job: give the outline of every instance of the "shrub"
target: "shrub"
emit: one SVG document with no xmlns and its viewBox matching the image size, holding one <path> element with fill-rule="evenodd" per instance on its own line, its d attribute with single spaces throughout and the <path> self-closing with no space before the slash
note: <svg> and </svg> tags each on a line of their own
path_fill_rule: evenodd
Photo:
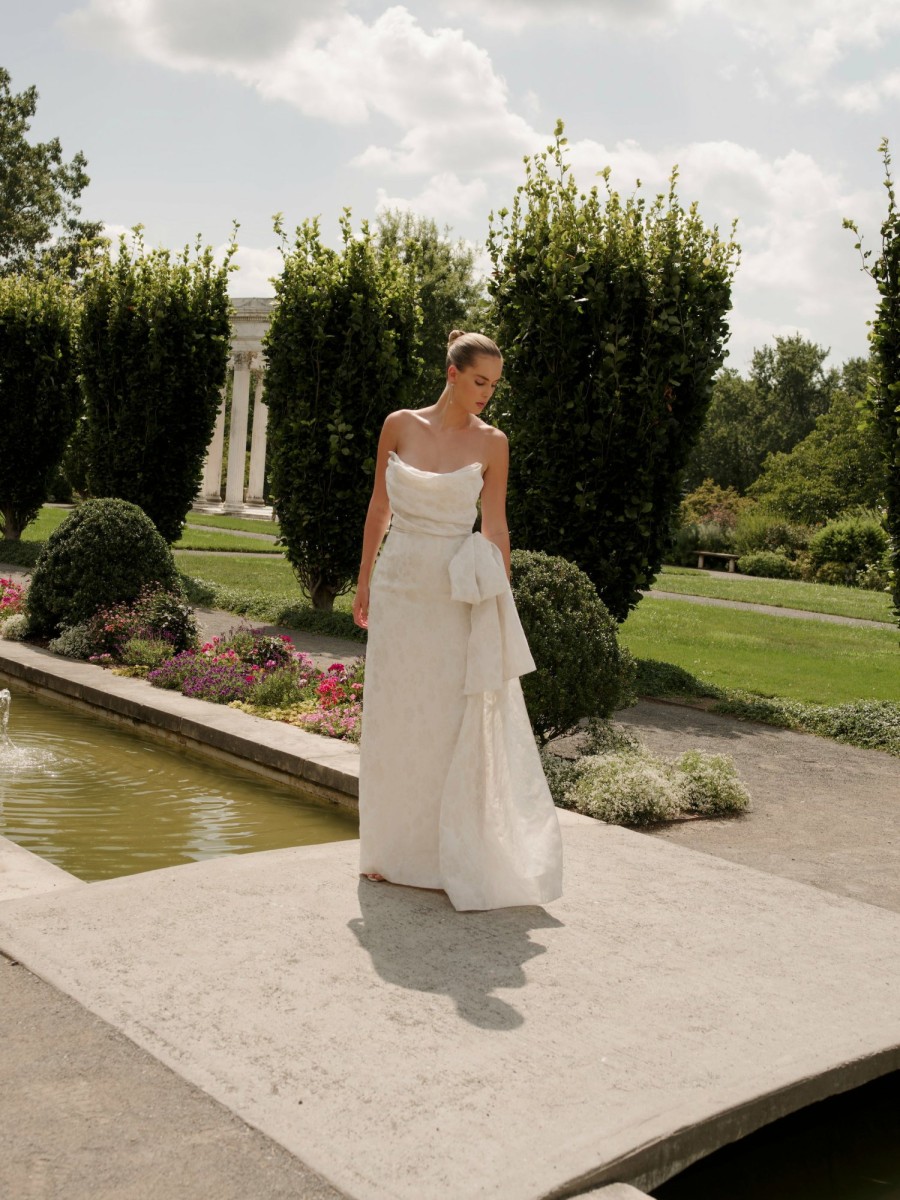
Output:
<svg viewBox="0 0 900 1200">
<path fill-rule="evenodd" d="M 706 755 L 697 750 L 691 750 L 682 754 L 675 763 L 680 796 L 680 807 L 684 810 L 708 816 L 744 811 L 749 805 L 750 799 L 749 793 L 738 777 L 732 761 L 726 755 Z"/>
<path fill-rule="evenodd" d="M 671 820 L 679 815 L 678 793 L 673 786 L 671 775 L 665 764 L 649 755 L 621 754 L 617 755 L 590 755 L 579 760 L 576 778 L 569 792 L 571 803 L 578 811 L 613 824 L 640 826 Z"/>
<path fill-rule="evenodd" d="M 49 648 L 53 653 L 62 656 L 86 661 L 96 653 L 94 631 L 89 623 L 82 623 L 64 628 L 58 636 L 50 641 Z"/>
<path fill-rule="evenodd" d="M 153 583 L 172 591 L 178 591 L 178 577 L 171 551 L 148 517 L 135 505 L 117 499 L 97 499 L 84 502 L 51 534 L 35 568 L 28 598 L 30 626 L 33 632 L 53 636 L 64 626 L 77 624 L 90 618 L 98 608 L 135 599 L 147 584 Z"/>
<path fill-rule="evenodd" d="M 516 605 L 538 670 L 522 677 L 522 685 L 533 729 L 541 744 L 574 728 L 582 717 L 596 715 L 605 717 L 630 700 L 634 666 L 630 654 L 618 645 L 616 625 L 589 578 L 572 563 L 543 553 L 517 550 L 511 556 L 512 584 Z"/>
<path fill-rule="evenodd" d="M 748 575 L 779 579 L 790 579 L 799 577 L 799 571 L 785 554 L 777 551 L 757 551 L 742 555 L 737 562 L 737 571 Z"/>
<path fill-rule="evenodd" d="M 834 562 L 825 562 L 815 570 L 814 581 L 825 584 L 849 587 L 855 586 L 857 571 L 852 565 Z"/>
<path fill-rule="evenodd" d="M 0 528 L 4 539 L 16 540 L 46 500 L 81 407 L 72 331 L 73 292 L 61 279 L 0 275 L 0 396 L 2 400 L 2 420 L 0 424 Z M 4 196 L 4 239 L 7 235 L 10 206 L 8 187 L 26 165 L 9 161 L 4 143 L 3 160 Z M 33 216 L 30 202 L 28 220 Z"/>
<path fill-rule="evenodd" d="M 615 724 L 605 718 L 593 717 L 588 721 L 587 734 L 584 744 L 586 754 L 591 755 L 614 752 L 638 752 L 641 748 L 641 744 L 637 736 L 624 726 Z"/>
<path fill-rule="evenodd" d="M 680 499 L 682 473 L 711 399 L 713 378 L 723 360 L 737 246 L 704 225 L 695 204 L 685 210 L 677 198 L 675 171 L 666 194 L 648 202 L 642 195 L 623 197 L 601 184 L 582 194 L 573 178 L 560 121 L 548 152 L 526 159 L 525 178 L 508 209 L 500 209 L 491 224 L 488 246 L 493 266 L 489 284 L 494 308 L 494 330 L 504 354 L 509 390 L 498 400 L 498 423 L 509 435 L 511 450 L 509 489 L 510 522 L 522 546 L 570 559 L 588 574 L 613 617 L 623 621 L 659 568 L 671 536 L 671 524 Z"/>
<path fill-rule="evenodd" d="M 87 417 L 88 484 L 93 495 L 121 497 L 143 508 L 167 542 L 176 542 L 201 481 L 202 467 L 221 401 L 220 389 L 225 380 L 230 337 L 227 286 L 230 259 L 236 247 L 230 245 L 221 264 L 216 262 L 211 248 L 197 245 L 195 258 L 187 247 L 175 260 L 165 249 L 145 250 L 138 236 L 133 251 L 122 237 L 117 257 L 103 253 L 83 282 L 79 359 Z"/>
<path fill-rule="evenodd" d="M 740 515 L 755 506 L 753 501 L 740 495 L 734 487 L 721 487 L 711 479 L 707 479 L 683 499 L 679 508 L 679 519 L 682 525 L 712 522 L 726 529 L 733 530 Z"/>
<path fill-rule="evenodd" d="M 854 585 L 865 590 L 888 591 L 890 576 L 889 570 L 881 565 L 873 563 L 856 573 Z"/>
<path fill-rule="evenodd" d="M 22 613 L 25 607 L 25 587 L 10 578 L 0 578 L 0 624 L 12 616 Z"/>
<path fill-rule="evenodd" d="M 566 808 L 574 807 L 568 797 L 578 773 L 578 759 L 563 757 L 545 748 L 541 753 L 542 768 L 552 797 L 555 805 Z"/>
<path fill-rule="evenodd" d="M 877 517 L 848 516 L 829 523 L 812 538 L 809 547 L 812 565 L 819 571 L 825 563 L 844 564 L 849 570 L 849 580 L 854 583 L 857 572 L 870 564 L 880 562 L 888 546 L 888 536 Z"/>
<path fill-rule="evenodd" d="M 127 642 L 136 639 L 163 643 L 169 648 L 166 657 L 196 645 L 197 637 L 196 621 L 192 610 L 181 595 L 167 591 L 153 584 L 143 588 L 136 600 L 98 609 L 88 623 L 93 634 L 95 653 L 109 655 L 115 660 L 121 659 Z"/>
<path fill-rule="evenodd" d="M 144 667 L 153 669 L 172 656 L 172 646 L 170 642 L 158 639 L 133 637 L 126 642 L 121 653 L 121 660 L 125 665 Z"/>
<path fill-rule="evenodd" d="M 734 550 L 741 555 L 762 551 L 779 552 L 791 557 L 799 551 L 808 549 L 813 531 L 807 526 L 792 522 L 779 514 L 760 508 L 746 510 L 739 517 L 733 534 Z"/>
<path fill-rule="evenodd" d="M 699 528 L 696 524 L 689 524 L 679 527 L 674 533 L 671 545 L 665 557 L 667 562 L 673 565 L 697 567 L 697 551 L 700 547 Z"/>
<path fill-rule="evenodd" d="M 28 620 L 27 615 L 23 613 L 19 613 L 11 616 L 0 622 L 0 638 L 12 641 L 21 641 L 25 639 L 28 629 Z"/>
<path fill-rule="evenodd" d="M 24 567 L 33 567 L 37 562 L 46 543 L 33 541 L 23 541 L 1 540 L 0 545 L 0 561 L 6 564 Z"/>
</svg>

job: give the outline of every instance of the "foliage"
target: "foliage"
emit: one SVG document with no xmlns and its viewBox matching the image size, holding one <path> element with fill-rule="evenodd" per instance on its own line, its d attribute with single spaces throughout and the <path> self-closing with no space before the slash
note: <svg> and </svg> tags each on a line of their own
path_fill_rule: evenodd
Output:
<svg viewBox="0 0 900 1200">
<path fill-rule="evenodd" d="M 87 621 L 64 627 L 60 634 L 49 642 L 49 648 L 52 653 L 62 656 L 87 661 L 95 652 L 94 631 Z"/>
<path fill-rule="evenodd" d="M 16 540 L 47 498 L 81 405 L 74 362 L 73 307 L 69 286 L 56 278 L 0 277 L 0 401 L 3 415 L 0 424 L 0 525 L 4 539 Z M 0 105 L 2 109 L 2 71 L 0 67 Z"/>
<path fill-rule="evenodd" d="M 178 591 L 178 577 L 170 550 L 148 517 L 135 505 L 115 498 L 85 501 L 51 534 L 37 562 L 28 596 L 30 627 L 34 633 L 52 636 L 63 627 L 86 621 L 100 608 L 120 602 L 135 600 L 145 585 L 155 583 L 171 591 Z"/>
<path fill-rule="evenodd" d="M 276 283 L 277 303 L 265 341 L 269 365 L 266 378 L 266 399 L 269 409 L 268 455 L 270 488 L 289 559 L 315 608 L 331 610 L 335 597 L 349 589 L 358 569 L 360 540 L 373 478 L 378 438 L 383 421 L 390 411 L 416 402 L 420 367 L 416 352 L 419 323 L 414 270 L 379 249 L 366 223 L 357 239 L 352 233 L 348 212 L 341 221 L 343 247 L 337 252 L 323 245 L 317 220 L 299 226 L 293 248 L 283 245 L 284 267 Z"/>
<path fill-rule="evenodd" d="M 732 487 L 721 487 L 708 478 L 683 499 L 679 508 L 679 520 L 682 525 L 712 522 L 733 530 L 740 515 L 753 507 L 752 501 L 742 496 Z"/>
<path fill-rule="evenodd" d="M 63 161 L 61 144 L 58 138 L 43 142 L 30 142 L 27 135 L 37 107 L 38 93 L 34 85 L 19 94 L 12 93 L 10 72 L 0 67 L 0 273 L 13 274 L 37 265 L 50 275 L 60 269 L 75 273 L 90 258 L 92 246 L 101 233 L 102 223 L 82 221 L 77 201 L 89 182 L 84 154 L 77 152 L 69 163 Z"/>
<path fill-rule="evenodd" d="M 242 627 L 226 636 L 214 638 L 197 651 L 189 650 L 168 659 L 147 674 L 148 681 L 158 687 L 181 691 L 183 695 L 236 706 L 255 715 L 281 720 L 322 734 L 357 742 L 360 732 L 364 667 L 362 661 L 349 665 L 334 663 L 323 671 L 315 667 L 309 655 L 295 651 L 290 637 L 275 638 L 261 630 Z"/>
<path fill-rule="evenodd" d="M 10 578 L 0 578 L 0 624 L 13 616 L 22 613 L 25 607 L 25 587 Z"/>
<path fill-rule="evenodd" d="M 495 332 L 504 355 L 509 385 L 497 419 L 511 439 L 510 521 L 517 544 L 572 560 L 590 576 L 611 614 L 623 620 L 660 565 L 680 495 L 681 474 L 709 402 L 713 378 L 723 359 L 736 246 L 705 227 L 694 204 L 687 212 L 677 200 L 675 171 L 668 192 L 649 205 L 643 197 L 622 199 L 616 191 L 579 193 L 567 162 L 561 121 L 548 152 L 526 160 L 526 178 L 511 207 L 492 217 L 489 245 L 494 270 L 491 282 Z"/>
<path fill-rule="evenodd" d="M 848 516 L 831 522 L 813 536 L 809 546 L 811 564 L 818 572 L 825 563 L 840 563 L 851 569 L 853 580 L 857 571 L 864 569 L 868 564 L 879 564 L 888 545 L 888 536 L 880 521 L 876 518 L 860 516 Z"/>
<path fill-rule="evenodd" d="M 740 515 L 734 531 L 733 539 L 735 552 L 743 555 L 759 551 L 771 551 L 785 554 L 789 557 L 795 556 L 797 552 L 808 548 L 813 531 L 806 525 L 795 523 L 778 513 L 770 511 L 760 506 L 749 509 Z"/>
<path fill-rule="evenodd" d="M 840 390 L 835 392 L 830 409 L 816 419 L 815 428 L 788 453 L 771 454 L 765 462 L 761 473 L 748 490 L 765 507 L 793 521 L 818 524 L 836 516 L 852 503 L 875 505 L 883 499 L 883 477 L 878 440 L 873 426 L 862 421 L 859 409 L 860 399 Z"/>
<path fill-rule="evenodd" d="M 193 611 L 180 592 L 169 591 L 153 583 L 142 588 L 136 599 L 98 608 L 84 625 L 90 636 L 91 652 L 89 657 L 101 659 L 105 662 L 130 662 L 125 653 L 127 646 L 134 641 L 162 642 L 168 649 L 166 657 L 197 645 L 197 627 Z"/>
<path fill-rule="evenodd" d="M 4 619 L 0 624 L 0 638 L 11 641 L 20 641 L 25 640 L 28 630 L 28 619 L 26 614 L 18 613 Z"/>
<path fill-rule="evenodd" d="M 0 544 L 0 561 L 13 566 L 30 567 L 35 565 L 44 546 L 44 542 L 20 541 L 14 541 L 2 540 Z"/>
<path fill-rule="evenodd" d="M 872 265 L 871 274 L 880 296 L 870 335 L 876 376 L 872 393 L 872 420 L 881 447 L 890 551 L 891 581 L 896 616 L 900 622 L 900 208 L 897 204 L 888 141 L 883 139 L 880 148 L 884 163 L 888 206 L 887 215 L 881 227 L 881 253 Z M 859 232 L 853 222 L 845 222 L 859 237 Z M 863 267 L 871 251 L 863 253 Z M 861 249 L 861 239 L 856 242 L 857 249 Z"/>
<path fill-rule="evenodd" d="M 732 760 L 727 755 L 709 755 L 696 750 L 690 750 L 679 756 L 674 765 L 678 773 L 679 805 L 682 810 L 710 817 L 730 814 L 743 811 L 749 806 L 750 798 L 746 788 L 739 779 Z"/>
<path fill-rule="evenodd" d="M 783 552 L 762 550 L 746 553 L 737 560 L 737 568 L 739 572 L 749 575 L 780 579 L 787 579 L 796 578 L 797 572 L 790 559 Z"/>
<path fill-rule="evenodd" d="M 829 350 L 796 335 L 774 338 L 774 343 L 755 349 L 748 378 L 744 379 L 734 370 L 724 369 L 714 382 L 712 401 L 700 437 L 691 456 L 687 472 L 689 487 L 706 478 L 744 493 L 757 478 L 767 455 L 789 451 L 813 429 L 817 417 L 826 412 L 842 377 L 836 370 L 823 367 Z M 843 370 L 844 387 L 857 387 L 859 378 L 858 360 L 850 360 Z"/>
<path fill-rule="evenodd" d="M 516 550 L 511 555 L 512 587 L 518 612 L 538 670 L 522 677 L 522 686 L 533 729 L 541 744 L 574 728 L 582 717 L 595 715 L 605 717 L 631 699 L 632 658 L 618 645 L 616 625 L 588 577 L 571 562 L 542 553 Z"/>
<path fill-rule="evenodd" d="M 124 644 L 121 655 L 121 662 L 130 666 L 140 666 L 152 669 L 157 667 L 164 661 L 172 656 L 172 644 L 165 640 L 146 637 L 132 637 Z"/>
<path fill-rule="evenodd" d="M 116 496 L 141 506 L 168 542 L 176 542 L 201 481 L 202 467 L 220 403 L 220 388 L 224 382 L 230 337 L 227 281 L 233 244 L 221 265 L 216 265 L 212 249 L 196 245 L 193 259 L 188 246 L 176 259 L 165 249 L 146 251 L 137 232 L 133 251 L 122 237 L 116 258 L 105 252 L 85 278 L 80 333 L 80 362 L 87 417 L 88 487 L 94 496 Z"/>
<path fill-rule="evenodd" d="M 589 755 L 579 761 L 575 780 L 566 798 L 567 805 L 585 814 L 612 824 L 640 827 L 672 820 L 679 815 L 678 795 L 664 763 L 650 754 Z"/>
<path fill-rule="evenodd" d="M 731 553 L 733 549 L 732 529 L 727 525 L 710 519 L 700 524 L 689 524 L 680 526 L 676 531 L 666 552 L 666 561 L 677 565 L 696 567 L 698 560 L 698 551 L 703 550 L 711 552 Z"/>
<path fill-rule="evenodd" d="M 380 213 L 377 219 L 376 235 L 379 248 L 390 259 L 398 259 L 413 270 L 421 316 L 420 349 L 422 368 L 416 404 L 430 403 L 437 399 L 446 381 L 446 351 L 448 333 L 455 328 L 466 328 L 469 316 L 480 292 L 473 278 L 475 254 L 471 247 L 462 240 L 451 242 L 448 229 L 441 233 L 433 220 L 406 211 L 388 210 Z"/>
</svg>

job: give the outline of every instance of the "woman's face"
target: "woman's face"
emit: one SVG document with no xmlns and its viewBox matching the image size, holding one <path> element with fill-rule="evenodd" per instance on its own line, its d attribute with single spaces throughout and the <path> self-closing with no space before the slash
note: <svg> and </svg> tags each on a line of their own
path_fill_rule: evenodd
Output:
<svg viewBox="0 0 900 1200">
<path fill-rule="evenodd" d="M 453 401 L 471 414 L 479 416 L 491 399 L 502 375 L 502 359 L 490 354 L 479 354 L 470 366 L 460 369 L 452 365 L 448 369 L 448 380 L 454 385 L 453 394 Z"/>
</svg>

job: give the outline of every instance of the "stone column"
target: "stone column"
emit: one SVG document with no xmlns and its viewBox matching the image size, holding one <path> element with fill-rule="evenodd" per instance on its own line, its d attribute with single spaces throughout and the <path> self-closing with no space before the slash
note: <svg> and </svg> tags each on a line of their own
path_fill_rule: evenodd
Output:
<svg viewBox="0 0 900 1200">
<path fill-rule="evenodd" d="M 251 437 L 251 446 L 247 500 L 248 504 L 263 504 L 265 473 L 268 410 L 263 400 L 264 386 L 264 370 L 260 369 L 257 376 L 254 398 L 254 412 Z"/>
<path fill-rule="evenodd" d="M 244 503 L 244 487 L 248 412 L 251 374 L 252 352 L 243 351 L 234 353 L 234 375 L 232 396 L 225 503 L 225 512 L 240 512 Z"/>
<path fill-rule="evenodd" d="M 205 461 L 200 494 L 200 499 L 208 502 L 217 503 L 221 502 L 221 473 L 224 441 L 225 409 L 227 397 L 227 385 L 221 389 L 221 399 L 213 434 L 207 453 L 206 463 Z M 230 372 L 232 365 L 229 359 L 228 370 Z"/>
</svg>

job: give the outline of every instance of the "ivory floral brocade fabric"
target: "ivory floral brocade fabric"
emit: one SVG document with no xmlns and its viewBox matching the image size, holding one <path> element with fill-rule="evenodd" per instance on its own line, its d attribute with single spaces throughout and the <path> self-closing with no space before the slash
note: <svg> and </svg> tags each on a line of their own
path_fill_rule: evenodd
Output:
<svg viewBox="0 0 900 1200">
<path fill-rule="evenodd" d="M 395 883 L 445 890 L 456 909 L 469 910 L 546 903 L 562 895 L 562 851 L 559 825 L 528 719 L 518 677 L 534 668 L 498 548 L 473 529 L 482 479 L 480 463 L 447 473 L 425 472 L 407 465 L 392 451 L 387 468 L 387 487 L 394 518 L 374 571 L 371 590 L 360 769 L 360 871 L 378 872 Z"/>
</svg>

